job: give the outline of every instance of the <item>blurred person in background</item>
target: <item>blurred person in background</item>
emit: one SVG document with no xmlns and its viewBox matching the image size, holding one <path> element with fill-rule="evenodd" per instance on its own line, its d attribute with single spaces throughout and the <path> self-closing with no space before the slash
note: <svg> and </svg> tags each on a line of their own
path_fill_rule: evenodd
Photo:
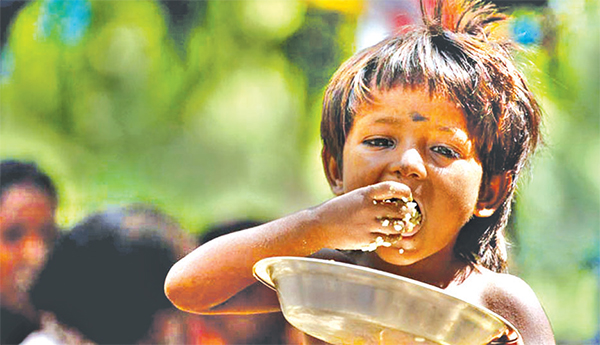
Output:
<svg viewBox="0 0 600 345">
<path fill-rule="evenodd" d="M 186 314 L 175 309 L 163 294 L 162 286 L 167 272 L 171 265 L 196 245 L 194 238 L 179 227 L 178 223 L 155 208 L 138 204 L 110 209 L 90 215 L 58 240 L 54 252 L 31 292 L 32 302 L 41 311 L 41 330 L 29 335 L 22 344 L 188 344 L 186 329 L 172 326 L 173 321 Z"/>
<path fill-rule="evenodd" d="M 49 176 L 38 168 L 35 163 L 12 160 L 3 160 L 0 164 L 0 305 L 1 309 L 0 322 L 0 344 L 18 344 L 30 333 L 39 327 L 38 313 L 30 301 L 29 290 L 41 270 L 46 262 L 58 233 L 55 221 L 55 212 L 58 201 L 55 185 Z"/>
</svg>

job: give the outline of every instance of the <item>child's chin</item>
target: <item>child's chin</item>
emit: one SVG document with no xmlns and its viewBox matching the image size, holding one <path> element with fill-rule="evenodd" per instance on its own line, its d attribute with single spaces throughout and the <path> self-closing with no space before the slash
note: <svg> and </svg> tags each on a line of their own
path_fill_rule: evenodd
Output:
<svg viewBox="0 0 600 345">
<path fill-rule="evenodd" d="M 413 264 L 420 259 L 414 256 L 414 251 L 402 248 L 392 246 L 390 247 L 379 247 L 376 251 L 377 255 L 384 261 L 390 264 L 400 266 L 407 266 Z"/>
</svg>

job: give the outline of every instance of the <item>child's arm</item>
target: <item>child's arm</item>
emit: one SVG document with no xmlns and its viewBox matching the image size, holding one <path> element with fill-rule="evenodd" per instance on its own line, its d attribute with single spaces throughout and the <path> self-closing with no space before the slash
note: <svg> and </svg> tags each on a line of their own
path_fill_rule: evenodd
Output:
<svg viewBox="0 0 600 345">
<path fill-rule="evenodd" d="M 522 340 L 516 344 L 535 345 L 554 345 L 555 341 L 550 323 L 539 301 L 534 292 L 527 283 L 517 277 L 506 274 L 501 274 L 487 287 L 487 292 L 484 297 L 484 304 L 490 309 L 506 318 L 510 322 L 519 330 Z"/>
<path fill-rule="evenodd" d="M 324 248 L 343 249 L 359 249 L 375 241 L 377 236 L 395 233 L 391 227 L 382 228 L 376 219 L 394 211 L 393 206 L 372 202 L 392 198 L 409 197 L 410 191 L 405 185 L 393 182 L 385 182 L 361 188 L 332 199 L 323 204 L 259 226 L 219 237 L 201 246 L 174 265 L 166 278 L 165 291 L 168 297 L 177 307 L 191 312 L 210 313 L 273 311 L 279 308 L 275 293 L 256 281 L 252 274 L 252 266 L 261 259 L 276 256 L 309 256 Z"/>
</svg>

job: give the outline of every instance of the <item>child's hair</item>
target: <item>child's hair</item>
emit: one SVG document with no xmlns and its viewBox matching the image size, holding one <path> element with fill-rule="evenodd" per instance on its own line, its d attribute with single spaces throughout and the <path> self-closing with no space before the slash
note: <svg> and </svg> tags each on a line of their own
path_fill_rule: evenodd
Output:
<svg viewBox="0 0 600 345">
<path fill-rule="evenodd" d="M 0 166 L 0 195 L 4 195 L 7 190 L 14 186 L 24 184 L 30 184 L 47 194 L 50 199 L 56 205 L 58 198 L 55 186 L 52 180 L 47 174 L 40 170 L 36 164 L 32 162 L 27 162 L 9 159 L 1 161 Z"/>
<path fill-rule="evenodd" d="M 472 218 L 462 229 L 454 249 L 457 256 L 473 264 L 479 263 L 495 271 L 506 269 L 506 245 L 503 232 L 508 220 L 518 176 L 541 139 L 540 134 L 541 111 L 523 76 L 516 68 L 511 55 L 512 45 L 508 39 L 497 37 L 494 29 L 506 18 L 493 5 L 474 0 L 421 0 L 421 7 L 423 23 L 402 28 L 394 35 L 371 47 L 362 50 L 343 64 L 333 76 L 325 93 L 322 113 L 321 132 L 323 143 L 323 153 L 335 159 L 341 172 L 344 143 L 359 106 L 372 102 L 374 90 L 385 91 L 397 87 L 426 89 L 430 94 L 446 97 L 454 102 L 463 110 L 471 137 L 474 138 L 477 153 L 483 168 L 482 191 L 493 176 L 506 175 L 511 179 L 503 203 L 490 218 Z"/>
</svg>

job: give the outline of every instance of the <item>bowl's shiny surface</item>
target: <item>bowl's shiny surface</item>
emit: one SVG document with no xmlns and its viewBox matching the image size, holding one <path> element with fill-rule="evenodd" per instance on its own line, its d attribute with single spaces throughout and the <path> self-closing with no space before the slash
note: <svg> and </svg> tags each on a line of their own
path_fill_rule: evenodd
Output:
<svg viewBox="0 0 600 345">
<path fill-rule="evenodd" d="M 261 260 L 254 267 L 254 275 L 261 281 L 277 291 L 283 314 L 291 324 L 308 334 L 332 344 L 430 344 L 469 345 L 486 344 L 507 331 L 517 332 L 507 321 L 490 311 L 449 295 L 442 290 L 420 282 L 369 268 L 326 260 L 294 257 L 274 257 Z"/>
</svg>

